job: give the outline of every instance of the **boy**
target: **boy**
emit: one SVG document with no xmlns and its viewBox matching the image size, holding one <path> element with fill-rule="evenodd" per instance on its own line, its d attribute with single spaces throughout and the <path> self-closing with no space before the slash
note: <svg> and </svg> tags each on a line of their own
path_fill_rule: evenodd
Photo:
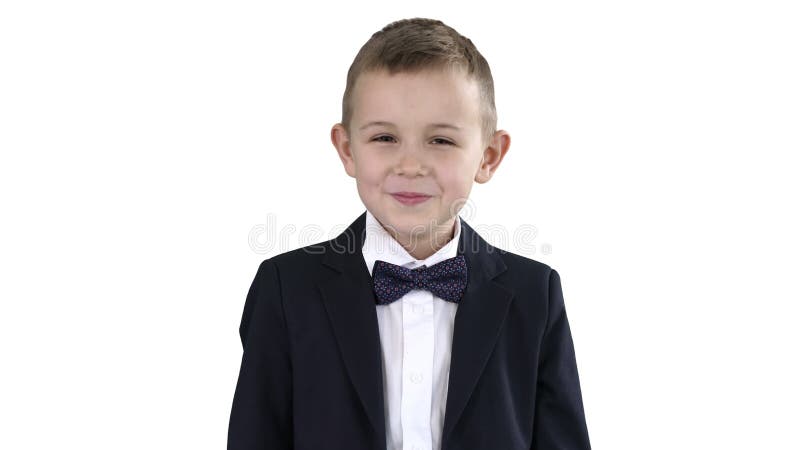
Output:
<svg viewBox="0 0 800 450">
<path fill-rule="evenodd" d="M 590 449 L 573 346 L 558 273 L 547 265 L 491 246 L 457 215 L 474 182 L 487 183 L 510 147 L 509 133 L 496 130 L 493 84 L 489 66 L 471 42 L 440 21 L 418 18 L 394 22 L 372 36 L 357 55 L 348 73 L 341 122 L 334 125 L 330 136 L 348 175 L 354 178 L 366 211 L 335 239 L 276 255 L 262 262 L 247 296 L 239 330 L 244 350 L 229 423 L 228 449 L 373 450 L 577 450 Z"/>
</svg>

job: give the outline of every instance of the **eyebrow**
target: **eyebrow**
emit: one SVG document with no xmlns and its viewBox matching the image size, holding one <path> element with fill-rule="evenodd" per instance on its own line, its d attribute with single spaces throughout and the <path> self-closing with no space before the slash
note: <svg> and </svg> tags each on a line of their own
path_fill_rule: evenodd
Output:
<svg viewBox="0 0 800 450">
<path fill-rule="evenodd" d="M 369 127 L 374 126 L 396 126 L 392 123 L 387 121 L 373 121 L 367 123 L 359 128 L 359 130 L 363 130 Z M 461 128 L 455 125 L 447 123 L 433 123 L 428 125 L 429 128 L 447 128 L 452 129 L 457 131 L 461 131 Z"/>
</svg>

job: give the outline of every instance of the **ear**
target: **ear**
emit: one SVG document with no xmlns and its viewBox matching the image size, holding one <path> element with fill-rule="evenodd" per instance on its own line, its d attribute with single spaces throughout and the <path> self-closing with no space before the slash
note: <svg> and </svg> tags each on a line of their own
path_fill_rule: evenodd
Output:
<svg viewBox="0 0 800 450">
<path fill-rule="evenodd" d="M 497 130 L 494 134 L 484 150 L 482 159 L 474 178 L 475 182 L 483 184 L 489 181 L 499 166 L 506 154 L 510 146 L 510 134 L 504 130 Z"/>
<path fill-rule="evenodd" d="M 346 173 L 351 177 L 355 178 L 356 174 L 356 168 L 354 156 L 351 151 L 350 144 L 350 140 L 346 128 L 340 123 L 335 123 L 331 130 L 331 140 L 344 166 Z"/>
</svg>

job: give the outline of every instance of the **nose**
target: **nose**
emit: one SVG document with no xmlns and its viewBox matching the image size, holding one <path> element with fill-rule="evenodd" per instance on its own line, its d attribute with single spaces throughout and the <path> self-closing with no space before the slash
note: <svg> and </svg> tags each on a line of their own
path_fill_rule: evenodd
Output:
<svg viewBox="0 0 800 450">
<path fill-rule="evenodd" d="M 427 171 L 426 166 L 423 162 L 419 151 L 415 149 L 407 149 L 409 148 L 401 150 L 399 160 L 395 166 L 394 173 L 397 175 L 408 175 L 412 176 L 419 175 L 424 175 Z"/>
</svg>

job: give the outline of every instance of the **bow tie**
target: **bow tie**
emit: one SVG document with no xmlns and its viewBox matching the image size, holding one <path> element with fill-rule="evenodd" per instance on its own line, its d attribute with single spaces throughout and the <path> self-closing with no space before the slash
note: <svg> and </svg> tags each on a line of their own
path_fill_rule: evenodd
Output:
<svg viewBox="0 0 800 450">
<path fill-rule="evenodd" d="M 410 269 L 380 260 L 376 260 L 373 270 L 373 291 L 375 292 L 377 305 L 386 305 L 400 298 L 413 289 L 424 289 L 430 291 L 436 296 L 446 301 L 458 303 L 467 284 L 467 267 L 464 255 L 459 255 L 428 267 L 424 265 L 416 269 Z"/>
</svg>

